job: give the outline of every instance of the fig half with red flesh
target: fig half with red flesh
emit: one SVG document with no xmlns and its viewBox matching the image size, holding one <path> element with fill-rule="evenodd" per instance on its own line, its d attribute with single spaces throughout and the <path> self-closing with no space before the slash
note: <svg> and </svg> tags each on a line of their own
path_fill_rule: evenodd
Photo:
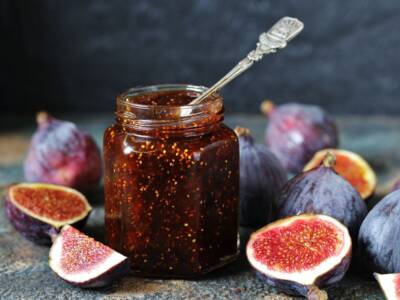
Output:
<svg viewBox="0 0 400 300">
<path fill-rule="evenodd" d="M 363 199 L 368 199 L 373 193 L 376 187 L 377 181 L 375 173 L 366 160 L 356 153 L 350 151 L 338 149 L 323 149 L 325 150 L 318 151 L 305 167 L 304 171 L 310 170 L 320 165 L 328 152 L 330 152 L 334 154 L 336 158 L 336 162 L 334 168 L 335 171 L 349 182 L 360 194 Z"/>
<path fill-rule="evenodd" d="M 129 268 L 128 259 L 124 256 L 105 245 L 84 234 L 71 226 L 65 225 L 55 239 L 49 253 L 49 263 L 52 270 L 59 276 L 70 284 L 86 288 L 93 288 L 107 286 L 127 272 Z"/>
<path fill-rule="evenodd" d="M 400 273 L 386 274 L 384 274 L 374 273 L 374 276 L 378 282 L 382 290 L 385 295 L 386 299 L 391 300 L 400 300 Z"/>
<path fill-rule="evenodd" d="M 61 227 L 67 224 L 74 224 L 79 226 L 84 224 L 91 210 L 91 207 L 83 194 L 73 189 L 61 186 L 51 184 L 35 183 L 21 183 L 10 186 L 6 192 L 5 203 L 6 215 L 14 227 L 24 236 L 35 243 L 42 244 L 51 244 L 51 237 L 59 231 Z"/>
<path fill-rule="evenodd" d="M 247 259 L 266 283 L 288 294 L 300 295 L 313 299 L 327 299 L 327 294 L 318 288 L 331 285 L 341 280 L 350 265 L 352 242 L 347 228 L 334 218 L 322 215 L 305 214 L 282 219 L 265 226 L 252 234 L 246 248 Z"/>
</svg>

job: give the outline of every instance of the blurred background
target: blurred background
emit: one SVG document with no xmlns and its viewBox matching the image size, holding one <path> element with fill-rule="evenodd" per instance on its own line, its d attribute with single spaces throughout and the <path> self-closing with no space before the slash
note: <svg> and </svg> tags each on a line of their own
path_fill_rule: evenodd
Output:
<svg viewBox="0 0 400 300">
<path fill-rule="evenodd" d="M 112 114 L 116 94 L 132 86 L 162 83 L 190 83 L 209 86 L 221 77 L 253 48 L 260 33 L 266 30 L 281 17 L 287 15 L 297 17 L 304 21 L 306 30 L 278 55 L 267 57 L 223 90 L 228 112 L 257 113 L 262 99 L 269 98 L 279 103 L 295 101 L 318 104 L 334 114 L 399 114 L 400 79 L 400 38 L 397 30 L 400 25 L 400 4 L 397 0 L 375 1 L 371 0 L 327 1 L 313 0 L 303 1 L 289 0 L 273 1 L 249 0 L 241 1 L 203 0 L 147 1 L 143 0 L 133 1 L 118 0 L 54 1 L 49 0 L 33 1 L 0 0 L 1 63 L 0 68 L 0 110 L 2 114 L 17 113 L 31 113 L 43 108 L 52 112 L 102 112 Z"/>
</svg>

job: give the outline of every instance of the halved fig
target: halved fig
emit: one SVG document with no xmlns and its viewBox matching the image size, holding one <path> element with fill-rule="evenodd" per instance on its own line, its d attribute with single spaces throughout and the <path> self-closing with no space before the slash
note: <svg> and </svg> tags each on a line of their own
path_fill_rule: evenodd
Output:
<svg viewBox="0 0 400 300">
<path fill-rule="evenodd" d="M 335 171 L 349 182 L 351 183 L 354 188 L 358 191 L 364 200 L 369 198 L 375 190 L 377 182 L 375 173 L 369 164 L 358 154 L 350 151 L 338 149 L 325 149 L 317 152 L 304 168 L 304 172 L 310 170 L 320 165 L 327 153 L 330 152 L 334 154 L 336 158 L 336 163 L 334 167 Z"/>
<path fill-rule="evenodd" d="M 341 280 L 350 265 L 352 242 L 347 228 L 334 218 L 323 215 L 304 214 L 279 220 L 260 229 L 251 235 L 246 250 L 248 260 L 266 283 L 288 294 L 305 296 L 311 299 L 327 299 L 327 293 L 318 288 L 331 285 Z"/>
<path fill-rule="evenodd" d="M 373 273 L 380 286 L 382 290 L 385 295 L 386 299 L 391 300 L 400 300 L 400 273 L 386 274 Z"/>
<path fill-rule="evenodd" d="M 61 227 L 67 224 L 74 224 L 79 227 L 84 224 L 91 210 L 91 207 L 83 194 L 73 189 L 61 186 L 51 184 L 35 183 L 22 183 L 11 185 L 8 189 L 5 196 L 5 206 L 6 214 L 8 218 L 17 231 L 30 240 L 39 244 L 51 244 L 51 236 L 57 233 Z"/>
<path fill-rule="evenodd" d="M 105 245 L 84 234 L 71 226 L 65 225 L 55 239 L 49 253 L 49 264 L 52 270 L 61 278 L 71 284 L 85 288 L 89 288 L 102 287 L 110 284 L 127 272 L 129 268 L 128 259 L 124 256 Z"/>
</svg>

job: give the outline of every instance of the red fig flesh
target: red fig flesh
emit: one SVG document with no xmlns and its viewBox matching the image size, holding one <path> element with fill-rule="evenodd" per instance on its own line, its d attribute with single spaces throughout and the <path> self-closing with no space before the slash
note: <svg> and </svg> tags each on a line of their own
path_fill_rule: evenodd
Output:
<svg viewBox="0 0 400 300">
<path fill-rule="evenodd" d="M 59 276 L 70 284 L 87 288 L 102 287 L 110 284 L 128 271 L 128 261 L 126 257 L 117 252 L 105 245 L 87 236 L 70 225 L 63 227 L 60 233 L 56 238 L 50 250 L 49 257 L 49 263 L 52 270 Z"/>
<path fill-rule="evenodd" d="M 289 294 L 301 295 L 314 299 L 327 299 L 326 293 L 320 290 L 319 287 L 331 285 L 341 280 L 348 268 L 350 261 L 352 245 L 350 236 L 346 227 L 335 219 L 324 215 L 300 215 L 279 220 L 264 227 L 252 234 L 246 248 L 247 257 L 251 265 L 260 273 L 262 278 L 269 284 Z"/>
<path fill-rule="evenodd" d="M 100 152 L 93 138 L 86 133 L 78 129 L 74 123 L 58 120 L 44 112 L 40 112 L 37 117 L 38 129 L 33 136 L 30 147 L 24 165 L 24 171 L 26 180 L 30 182 L 44 182 L 62 185 L 83 190 L 91 189 L 97 186 L 101 177 L 102 172 Z"/>
<path fill-rule="evenodd" d="M 380 286 L 385 295 L 386 299 L 391 300 L 400 300 L 400 273 L 386 274 L 382 274 L 374 273 L 374 275 Z"/>
<path fill-rule="evenodd" d="M 265 133 L 265 140 L 267 145 L 278 158 L 286 169 L 288 171 L 294 173 L 298 173 L 317 151 L 327 148 L 336 148 L 338 143 L 338 135 L 336 125 L 333 118 L 318 106 L 293 103 L 286 104 L 275 107 L 271 101 L 267 101 L 262 104 L 262 111 L 268 116 L 269 120 Z"/>
<path fill-rule="evenodd" d="M 5 200 L 6 215 L 15 228 L 28 239 L 40 244 L 49 244 L 52 235 L 58 231 L 63 226 L 67 224 L 83 224 L 91 210 L 91 208 L 85 197 L 77 191 L 66 187 L 49 184 L 27 183 L 21 183 L 9 187 L 6 193 Z"/>
</svg>

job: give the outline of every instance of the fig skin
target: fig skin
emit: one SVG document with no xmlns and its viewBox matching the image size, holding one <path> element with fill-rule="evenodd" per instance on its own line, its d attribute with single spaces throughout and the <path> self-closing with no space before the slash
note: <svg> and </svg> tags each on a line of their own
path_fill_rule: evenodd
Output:
<svg viewBox="0 0 400 300">
<path fill-rule="evenodd" d="M 28 153 L 24 163 L 24 171 L 25 179 L 29 182 L 42 182 L 62 185 L 74 188 L 83 191 L 93 190 L 98 185 L 102 175 L 102 163 L 99 149 L 94 140 L 90 135 L 77 128 L 75 124 L 65 121 L 55 119 L 45 112 L 40 112 L 37 116 L 38 129 L 33 135 Z"/>
<path fill-rule="evenodd" d="M 13 186 L 11 185 L 7 190 L 4 199 L 4 203 L 5 213 L 8 219 L 15 229 L 22 235 L 27 239 L 36 244 L 41 245 L 50 246 L 54 238 L 57 234 L 61 228 L 53 226 L 50 224 L 33 217 L 24 212 L 14 205 L 10 199 L 9 189 Z M 88 211 L 85 217 L 78 221 L 73 224 L 75 228 L 81 228 L 85 225 L 87 221 L 91 211 Z"/>
<path fill-rule="evenodd" d="M 399 229 L 400 211 L 400 189 L 389 194 L 376 204 L 372 210 L 368 214 L 361 226 L 358 239 L 359 248 L 358 252 L 360 260 L 368 271 L 380 273 L 400 273 L 400 233 Z"/>
<path fill-rule="evenodd" d="M 322 164 L 314 169 L 304 172 L 292 178 L 283 188 L 280 196 L 278 200 L 278 217 L 283 217 L 296 215 L 302 213 L 311 213 L 328 215 L 336 219 L 348 228 L 353 239 L 357 241 L 358 232 L 362 222 L 368 211 L 365 202 L 351 184 L 344 179 L 334 171 L 333 167 L 335 162 L 335 157 L 329 151 Z"/>
<path fill-rule="evenodd" d="M 339 142 L 337 127 L 332 116 L 316 105 L 307 105 L 296 103 L 290 103 L 275 107 L 271 101 L 264 101 L 260 109 L 266 114 L 269 119 L 265 132 L 265 143 L 278 158 L 287 171 L 296 174 L 302 171 L 305 165 L 317 151 L 327 148 L 336 148 Z"/>
<path fill-rule="evenodd" d="M 256 144 L 248 129 L 237 127 L 234 132 L 238 135 L 240 150 L 240 225 L 250 227 L 260 227 L 275 220 L 277 211 L 276 204 L 280 190 L 287 181 L 287 174 L 280 162 L 270 150 L 264 145 L 260 144 Z"/>
</svg>

